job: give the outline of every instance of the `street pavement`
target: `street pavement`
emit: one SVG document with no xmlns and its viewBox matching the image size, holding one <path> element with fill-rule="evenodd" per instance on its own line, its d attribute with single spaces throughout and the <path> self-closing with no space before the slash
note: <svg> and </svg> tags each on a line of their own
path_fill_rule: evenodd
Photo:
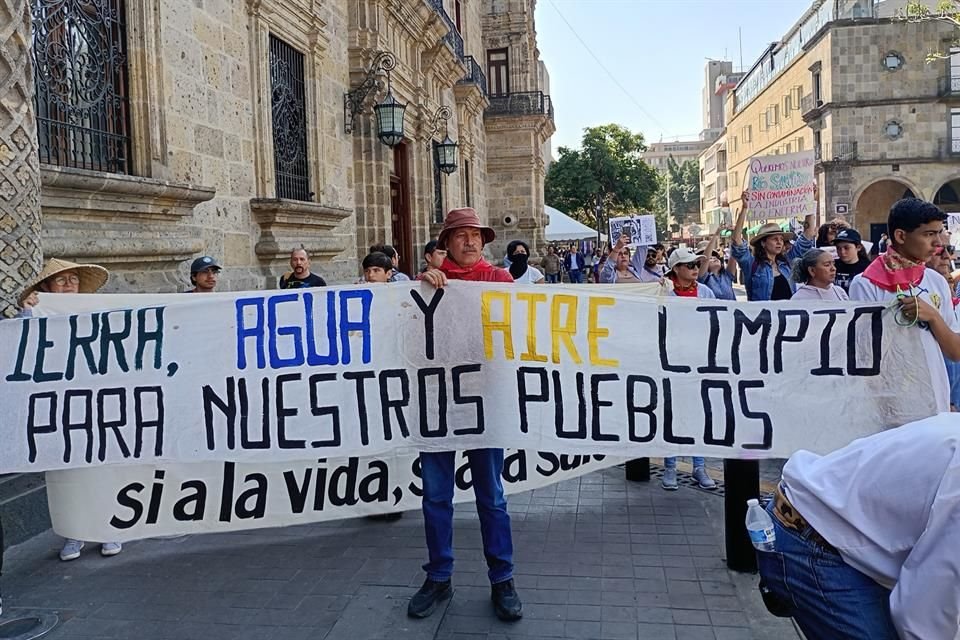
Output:
<svg viewBox="0 0 960 640">
<path fill-rule="evenodd" d="M 513 523 L 517 587 L 525 605 L 522 621 L 503 624 L 493 616 L 477 518 L 472 504 L 457 505 L 455 596 L 425 621 L 406 618 L 406 603 L 422 582 L 425 551 L 420 512 L 409 512 L 396 522 L 355 519 L 286 528 L 139 541 L 126 544 L 121 555 L 102 559 L 96 545 L 88 544 L 81 559 L 65 564 L 56 558 L 61 540 L 50 531 L 8 550 L 3 580 L 4 612 L 1 622 L 17 616 L 56 612 L 62 622 L 46 637 L 52 640 L 354 640 L 371 639 L 530 640 L 534 639 L 783 640 L 800 637 L 789 620 L 776 619 L 765 612 L 756 589 L 757 576 L 730 573 L 723 562 L 722 497 L 686 486 L 668 493 L 656 483 L 626 482 L 623 469 L 616 467 L 508 498 Z"/>
</svg>

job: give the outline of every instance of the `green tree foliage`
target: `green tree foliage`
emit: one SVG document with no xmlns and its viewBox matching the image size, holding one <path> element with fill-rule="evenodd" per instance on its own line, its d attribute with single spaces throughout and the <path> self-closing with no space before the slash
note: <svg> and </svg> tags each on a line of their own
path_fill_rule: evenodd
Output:
<svg viewBox="0 0 960 640">
<path fill-rule="evenodd" d="M 696 160 L 688 160 L 680 165 L 671 155 L 668 159 L 667 165 L 669 176 L 668 182 L 666 174 L 658 176 L 659 185 L 654 202 L 654 210 L 658 218 L 658 228 L 662 217 L 664 229 L 666 225 L 667 199 L 667 187 L 669 181 L 670 200 L 670 211 L 676 223 L 684 225 L 691 216 L 696 216 L 700 208 L 700 194 L 699 165 Z"/>
<path fill-rule="evenodd" d="M 545 192 L 546 203 L 561 210 L 595 228 L 597 224 L 595 210 L 597 195 L 601 194 L 605 216 L 612 217 L 649 209 L 658 187 L 656 172 L 639 157 L 646 148 L 643 135 L 616 124 L 585 128 L 580 149 L 558 148 L 559 159 L 552 164 L 546 177 Z"/>
</svg>

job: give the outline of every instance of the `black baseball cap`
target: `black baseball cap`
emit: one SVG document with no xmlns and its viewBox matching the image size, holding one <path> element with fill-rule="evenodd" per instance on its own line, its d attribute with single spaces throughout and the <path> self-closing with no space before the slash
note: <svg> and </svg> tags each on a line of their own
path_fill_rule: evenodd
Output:
<svg viewBox="0 0 960 640">
<path fill-rule="evenodd" d="M 833 245 L 842 242 L 846 242 L 854 244 L 862 244 L 862 239 L 860 235 L 855 229 L 849 228 L 845 228 L 838 231 L 833 241 Z"/>
<path fill-rule="evenodd" d="M 190 270 L 191 274 L 199 272 L 209 268 L 214 268 L 218 270 L 223 268 L 217 263 L 215 259 L 209 256 L 203 256 L 196 259 L 192 262 Z"/>
</svg>

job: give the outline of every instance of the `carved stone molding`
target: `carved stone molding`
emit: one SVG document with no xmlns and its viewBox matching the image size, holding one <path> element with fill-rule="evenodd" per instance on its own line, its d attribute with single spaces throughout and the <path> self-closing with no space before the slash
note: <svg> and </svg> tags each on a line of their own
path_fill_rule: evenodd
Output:
<svg viewBox="0 0 960 640">
<path fill-rule="evenodd" d="M 139 177 L 44 165 L 41 169 L 41 204 L 43 215 L 43 246 L 45 257 L 54 256 L 96 262 L 115 268 L 123 266 L 133 268 L 149 263 L 153 269 L 161 265 L 174 265 L 202 251 L 203 243 L 193 228 L 184 224 L 197 204 L 211 200 L 216 192 L 212 188 Z"/>
<path fill-rule="evenodd" d="M 483 112 L 489 104 L 489 100 L 477 83 L 458 83 L 454 85 L 454 92 L 457 103 L 463 105 L 467 113 L 474 117 L 482 117 Z"/>
<path fill-rule="evenodd" d="M 261 228 L 261 237 L 254 250 L 261 260 L 269 262 L 286 262 L 292 249 L 302 245 L 312 258 L 331 258 L 347 249 L 347 245 L 343 238 L 331 233 L 337 226 L 352 215 L 351 210 L 308 202 L 280 199 L 268 199 L 259 198 L 250 200 L 251 215 Z"/>
<path fill-rule="evenodd" d="M 125 217 L 132 221 L 148 219 L 164 221 L 173 221 L 190 215 L 197 204 L 210 200 L 215 196 L 215 188 L 199 186 L 141 177 L 45 165 L 41 169 L 42 190 L 41 203 L 44 215 L 73 215 L 99 217 Z"/>
</svg>

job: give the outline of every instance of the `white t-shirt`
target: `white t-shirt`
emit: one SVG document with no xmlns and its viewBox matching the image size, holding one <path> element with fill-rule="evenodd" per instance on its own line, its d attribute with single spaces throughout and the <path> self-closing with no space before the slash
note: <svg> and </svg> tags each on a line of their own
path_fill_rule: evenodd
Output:
<svg viewBox="0 0 960 640">
<path fill-rule="evenodd" d="M 893 591 L 890 597 L 891 618 L 901 638 L 905 640 L 947 640 L 959 637 L 960 601 L 960 555 L 957 551 L 960 526 L 960 413 L 945 413 L 858 440 L 823 457 L 807 451 L 797 451 L 782 469 L 788 499 L 817 532 L 836 548 L 847 563 Z"/>
<path fill-rule="evenodd" d="M 544 277 L 543 273 L 534 267 L 528 266 L 526 272 L 518 278 L 514 278 L 514 283 L 535 283 L 543 279 Z"/>
<path fill-rule="evenodd" d="M 914 292 L 927 303 L 939 310 L 947 326 L 954 332 L 960 332 L 960 324 L 953 309 L 952 296 L 949 285 L 943 276 L 928 268 Z M 950 412 L 949 385 L 943 354 L 933 334 L 928 329 L 917 329 L 923 331 L 922 342 L 926 358 L 931 374 L 931 380 L 939 412 Z M 851 300 L 890 303 L 896 299 L 896 294 L 880 288 L 860 274 L 852 280 L 848 294 Z"/>
</svg>

